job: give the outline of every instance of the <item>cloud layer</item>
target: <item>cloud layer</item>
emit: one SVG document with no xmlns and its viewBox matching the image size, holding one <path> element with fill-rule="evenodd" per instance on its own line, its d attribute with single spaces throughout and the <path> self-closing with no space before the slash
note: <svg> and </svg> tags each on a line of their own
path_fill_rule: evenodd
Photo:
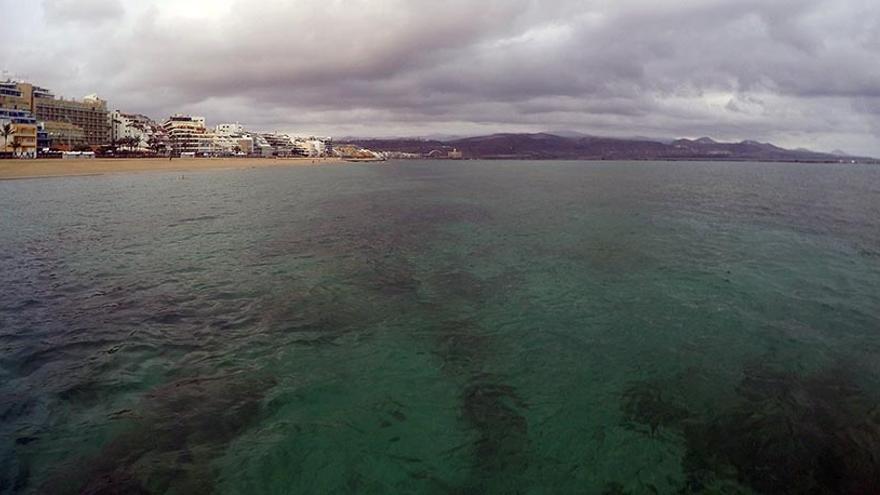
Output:
<svg viewBox="0 0 880 495">
<path fill-rule="evenodd" d="M 11 14 L 13 29 L 0 31 L 0 68 L 26 75 L 62 94 L 78 96 L 98 91 L 112 106 L 161 118 L 178 111 L 205 114 L 211 122 L 242 121 L 255 128 L 342 135 L 382 135 L 467 134 L 501 131 L 570 130 L 608 135 L 713 136 L 724 139 L 764 138 L 785 145 L 880 155 L 880 5 L 868 0 L 687 0 L 666 3 L 649 0 L 448 0 L 443 2 L 415 0 L 189 0 L 45 0 L 41 3 L 0 0 L 3 13 Z"/>
</svg>

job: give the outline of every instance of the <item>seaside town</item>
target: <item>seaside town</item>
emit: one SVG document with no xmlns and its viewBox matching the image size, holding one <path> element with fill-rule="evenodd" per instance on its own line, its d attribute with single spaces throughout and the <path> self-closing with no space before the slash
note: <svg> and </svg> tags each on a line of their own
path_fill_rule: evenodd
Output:
<svg viewBox="0 0 880 495">
<path fill-rule="evenodd" d="M 754 140 L 723 142 L 706 137 L 695 139 L 667 139 L 598 137 L 584 134 L 567 136 L 548 133 L 504 133 L 447 140 L 415 138 L 347 138 L 349 142 L 337 143 L 330 137 L 294 135 L 277 131 L 257 131 L 237 122 L 209 125 L 205 117 L 177 113 L 159 121 L 142 114 L 110 109 L 108 102 L 94 94 L 78 99 L 59 97 L 47 88 L 19 80 L 0 78 L 0 159 L 39 159 L 151 158 L 154 165 L 158 159 L 199 158 L 231 159 L 240 158 L 296 159 L 301 165 L 306 158 L 321 164 L 329 161 L 374 162 L 396 159 L 460 160 L 465 159 L 614 160 L 680 160 L 838 163 L 842 164 L 879 163 L 877 158 L 853 156 L 840 151 L 824 153 L 801 148 L 793 150 Z M 7 167 L 6 177 L 24 177 L 39 173 L 54 175 L 60 170 L 37 170 L 29 164 L 20 163 L 17 171 Z M 119 160 L 114 160 L 102 170 L 119 170 Z M 198 164 L 208 166 L 208 160 L 197 160 Z M 147 160 L 134 160 L 142 166 Z M 216 166 L 220 160 L 211 160 Z"/>
<path fill-rule="evenodd" d="M 221 123 L 209 128 L 205 117 L 179 114 L 171 115 L 160 123 L 144 115 L 109 109 L 108 102 L 93 94 L 79 100 L 58 97 L 51 90 L 31 83 L 8 79 L 0 82 L 0 158 L 34 159 L 39 158 L 86 159 L 98 157 L 180 157 L 321 158 L 374 161 L 389 158 L 384 154 L 346 144 L 335 146 L 331 137 L 295 136 L 278 132 L 255 132 L 238 123 Z"/>
</svg>

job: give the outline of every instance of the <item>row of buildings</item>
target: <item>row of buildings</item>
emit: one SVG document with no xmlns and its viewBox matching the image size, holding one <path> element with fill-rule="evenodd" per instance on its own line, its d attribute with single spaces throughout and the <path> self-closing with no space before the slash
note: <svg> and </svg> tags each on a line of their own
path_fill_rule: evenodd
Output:
<svg viewBox="0 0 880 495">
<path fill-rule="evenodd" d="M 247 131 L 241 124 L 221 124 L 209 129 L 203 116 L 173 115 L 160 124 L 144 115 L 108 110 L 107 102 L 94 95 L 77 100 L 56 97 L 50 90 L 25 82 L 8 80 L 0 82 L 0 127 L 5 127 L 0 142 L 0 151 L 22 157 L 35 157 L 40 153 L 51 150 L 62 151 L 87 150 L 112 153 L 120 150 L 130 153 L 203 156 L 318 157 L 334 155 L 332 139 L 327 137 L 300 137 L 277 133 L 259 133 Z"/>
<path fill-rule="evenodd" d="M 183 153 L 201 156 L 248 156 L 271 157 L 319 157 L 330 156 L 334 153 L 332 139 L 328 137 L 302 137 L 279 133 L 258 133 L 249 131 L 239 123 L 218 125 L 211 129 L 207 127 L 204 117 L 181 115 L 175 115 L 166 120 L 162 126 L 168 141 L 176 153 Z"/>
</svg>

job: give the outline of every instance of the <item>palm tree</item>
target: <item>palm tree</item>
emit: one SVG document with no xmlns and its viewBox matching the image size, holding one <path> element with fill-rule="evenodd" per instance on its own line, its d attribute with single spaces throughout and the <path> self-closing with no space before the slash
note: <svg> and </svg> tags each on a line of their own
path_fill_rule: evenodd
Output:
<svg viewBox="0 0 880 495">
<path fill-rule="evenodd" d="M 161 139 L 154 135 L 149 137 L 148 143 L 148 147 L 157 155 L 159 154 L 159 150 L 163 147 L 163 143 Z"/>
<path fill-rule="evenodd" d="M 2 128 L 0 128 L 0 133 L 4 138 L 4 150 L 8 149 L 8 139 L 16 132 L 11 122 L 8 122 L 3 124 Z"/>
<path fill-rule="evenodd" d="M 132 142 L 133 144 L 133 138 L 131 137 L 123 137 L 118 139 L 118 145 L 122 148 L 126 149 L 127 153 L 131 153 L 133 147 Z"/>
</svg>

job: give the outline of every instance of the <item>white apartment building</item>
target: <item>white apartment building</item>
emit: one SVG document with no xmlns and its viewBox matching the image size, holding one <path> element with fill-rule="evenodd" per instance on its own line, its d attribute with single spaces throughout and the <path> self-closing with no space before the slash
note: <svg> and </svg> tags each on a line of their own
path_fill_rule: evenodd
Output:
<svg viewBox="0 0 880 495">
<path fill-rule="evenodd" d="M 332 153 L 332 138 L 326 137 L 297 137 L 293 139 L 294 150 L 297 154 L 308 157 L 319 157 L 330 156 Z"/>
<path fill-rule="evenodd" d="M 243 125 L 239 123 L 227 123 L 215 126 L 215 143 L 220 154 L 233 155 L 239 155 L 243 154 L 250 155 L 254 153 L 254 140 L 252 136 L 247 133 Z"/>
<path fill-rule="evenodd" d="M 247 134 L 244 136 L 251 138 L 253 143 L 252 154 L 258 156 L 266 158 L 274 156 L 274 148 L 261 134 Z"/>
<path fill-rule="evenodd" d="M 214 133 L 219 136 L 238 136 L 242 135 L 246 132 L 244 126 L 239 123 L 228 123 L 224 124 L 220 124 L 215 127 Z"/>
<path fill-rule="evenodd" d="M 110 113 L 111 127 L 111 136 L 113 141 L 118 142 L 133 138 L 139 139 L 136 151 L 147 151 L 151 149 L 155 143 L 161 143 L 160 146 L 163 151 L 168 142 L 168 137 L 163 127 L 144 115 L 124 113 L 118 110 Z"/>
<path fill-rule="evenodd" d="M 252 137 L 248 136 L 234 135 L 231 136 L 227 135 L 215 134 L 212 136 L 213 142 L 213 150 L 211 154 L 222 156 L 249 155 L 253 153 L 254 147 L 254 141 Z"/>
<path fill-rule="evenodd" d="M 289 157 L 296 154 L 292 138 L 288 134 L 274 133 L 267 133 L 261 135 L 266 142 L 272 147 L 272 156 L 283 157 Z"/>
<path fill-rule="evenodd" d="M 163 128 L 167 134 L 171 144 L 174 153 L 194 153 L 198 155 L 215 154 L 214 133 L 209 133 L 205 125 L 205 117 L 178 115 L 170 116 L 163 125 Z"/>
</svg>

